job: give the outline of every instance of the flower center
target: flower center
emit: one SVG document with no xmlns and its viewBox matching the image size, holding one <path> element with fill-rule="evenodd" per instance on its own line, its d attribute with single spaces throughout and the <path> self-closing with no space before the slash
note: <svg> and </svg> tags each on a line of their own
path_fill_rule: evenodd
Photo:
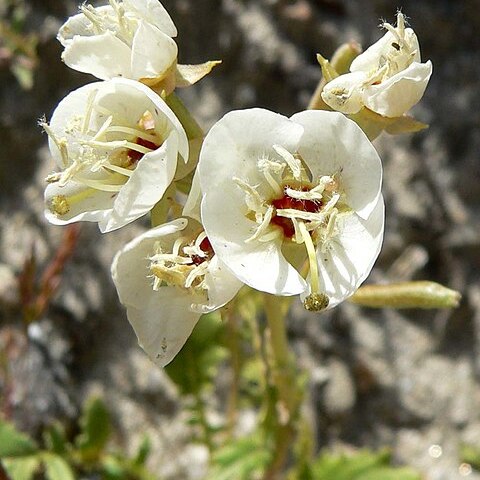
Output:
<svg viewBox="0 0 480 480">
<path fill-rule="evenodd" d="M 272 224 L 281 227 L 286 238 L 290 239 L 294 236 L 295 232 L 294 224 L 292 219 L 280 216 L 276 214 L 276 211 L 284 209 L 293 209 L 299 211 L 314 213 L 319 212 L 323 204 L 323 203 L 320 199 L 312 200 L 300 199 L 292 197 L 287 192 L 293 188 L 287 184 L 284 188 L 284 193 L 282 197 L 272 200 L 271 203 L 275 209 L 275 212 L 271 220 Z M 308 187 L 301 187 L 301 191 L 308 192 Z"/>
<path fill-rule="evenodd" d="M 209 262 L 214 254 L 213 249 L 205 233 L 201 232 L 195 239 L 189 239 L 186 237 L 179 237 L 175 242 L 170 253 L 164 251 L 162 247 L 158 243 L 155 247 L 155 253 L 150 258 L 150 264 L 149 269 L 153 276 L 153 289 L 156 290 L 163 286 L 174 286 L 188 290 L 192 293 L 197 294 L 203 294 L 207 288 L 205 280 L 205 276 L 208 270 Z"/>
<path fill-rule="evenodd" d="M 271 198 L 265 198 L 249 182 L 234 177 L 237 186 L 245 192 L 245 202 L 248 208 L 246 216 L 257 224 L 252 235 L 246 240 L 247 244 L 254 241 L 267 242 L 281 238 L 305 247 L 310 274 L 310 293 L 304 303 L 306 309 L 317 311 L 322 310 L 328 306 L 328 297 L 320 290 L 317 256 L 328 249 L 333 238 L 339 233 L 337 222 L 340 213 L 346 213 L 349 209 L 342 197 L 337 175 L 322 176 L 316 180 L 312 179 L 299 155 L 293 155 L 282 147 L 275 144 L 274 149 L 282 161 L 265 158 L 258 159 L 257 165 L 273 193 Z"/>
<path fill-rule="evenodd" d="M 98 90 L 93 90 L 88 98 L 86 110 L 82 116 L 72 116 L 62 132 L 55 131 L 45 122 L 40 123 L 60 152 L 63 170 L 47 177 L 46 182 L 51 183 L 58 182 L 59 186 L 65 186 L 70 180 L 87 188 L 74 195 L 58 195 L 62 198 L 53 198 L 49 206 L 52 213 L 61 216 L 68 212 L 74 203 L 94 194 L 96 190 L 112 192 L 115 197 L 130 177 L 138 162 L 144 155 L 157 149 L 164 142 L 155 127 L 155 119 L 148 110 L 131 126 L 125 126 L 129 119 L 117 118 L 116 114 L 98 105 L 95 100 Z M 91 120 L 94 114 L 106 119 L 101 126 L 92 129 Z"/>
</svg>

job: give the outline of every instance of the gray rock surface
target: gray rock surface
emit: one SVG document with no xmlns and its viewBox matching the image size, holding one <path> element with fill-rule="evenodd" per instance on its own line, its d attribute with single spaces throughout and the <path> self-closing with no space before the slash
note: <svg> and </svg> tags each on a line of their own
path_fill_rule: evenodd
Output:
<svg viewBox="0 0 480 480">
<path fill-rule="evenodd" d="M 370 281 L 432 279 L 462 291 L 464 299 L 456 311 L 373 311 L 346 304 L 325 315 L 309 314 L 296 304 L 290 319 L 290 334 L 300 362 L 311 370 L 312 389 L 310 414 L 317 415 L 319 446 L 345 444 L 361 447 L 391 446 L 396 460 L 421 468 L 429 480 L 460 480 L 466 476 L 460 468 L 458 449 L 463 442 L 480 444 L 480 276 L 480 184 L 478 180 L 480 140 L 480 97 L 477 92 L 480 75 L 480 8 L 477 0 L 404 0 L 402 7 L 420 38 L 423 57 L 433 60 L 434 73 L 426 94 L 414 115 L 431 125 L 429 130 L 412 136 L 382 137 L 375 142 L 385 166 L 384 194 L 388 211 L 384 247 Z M 192 446 L 178 394 L 163 372 L 156 370 L 140 350 L 108 276 L 113 253 L 144 228 L 144 221 L 102 237 L 94 225 L 83 225 L 79 247 L 67 267 L 61 287 L 44 319 L 24 334 L 19 328 L 19 312 L 3 306 L 13 299 L 11 271 L 18 274 L 33 244 L 40 266 L 47 261 L 60 241 L 63 229 L 47 225 L 42 215 L 43 178 L 53 167 L 36 121 L 45 113 L 48 118 L 56 104 L 69 91 L 93 79 L 67 69 L 60 61 L 60 47 L 54 38 L 56 30 L 67 15 L 76 12 L 76 1 L 27 1 L 27 28 L 38 33 L 40 61 L 33 91 L 23 92 L 6 68 L 0 68 L 0 265 L 0 344 L 8 352 L 15 383 L 2 371 L 2 407 L 20 426 L 35 432 L 50 418 L 75 418 L 82 399 L 92 391 L 102 391 L 132 450 L 146 430 L 151 434 L 155 456 L 153 467 L 167 479 L 202 478 L 206 462 L 205 451 Z M 164 0 L 179 29 L 180 61 L 185 64 L 220 58 L 224 63 L 202 82 L 181 95 L 206 129 L 230 109 L 260 106 L 289 115 L 304 108 L 321 74 L 314 58 L 318 51 L 328 57 L 340 43 L 353 39 L 367 45 L 381 36 L 377 28 L 379 18 L 393 19 L 398 3 L 388 0 L 358 2 L 351 0 Z"/>
</svg>

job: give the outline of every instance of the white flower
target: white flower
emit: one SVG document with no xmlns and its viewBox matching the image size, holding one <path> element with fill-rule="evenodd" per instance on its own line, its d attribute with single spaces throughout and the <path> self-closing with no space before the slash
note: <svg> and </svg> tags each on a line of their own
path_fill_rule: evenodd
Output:
<svg viewBox="0 0 480 480">
<path fill-rule="evenodd" d="M 401 116 L 418 103 L 423 95 L 432 72 L 432 62 L 421 63 L 420 50 L 416 34 L 411 28 L 405 28 L 405 20 L 403 14 L 399 12 L 397 16 L 397 27 L 384 22 L 383 27 L 388 30 L 385 35 L 352 62 L 349 73 L 342 75 L 327 83 L 322 91 L 322 98 L 331 108 L 346 114 L 355 114 L 365 107 L 385 117 L 397 117 Z"/>
<path fill-rule="evenodd" d="M 368 275 L 379 252 L 383 236 L 384 210 L 381 189 L 382 166 L 375 149 L 358 126 L 338 112 L 306 111 L 289 118 L 261 109 L 230 112 L 210 130 L 204 141 L 198 168 L 203 199 L 201 209 L 203 225 L 215 252 L 239 279 L 253 288 L 273 294 L 284 295 L 301 294 L 306 309 L 317 310 L 333 307 L 353 293 Z M 307 281 L 302 277 L 309 271 Z"/>
<path fill-rule="evenodd" d="M 120 300 L 127 310 L 127 316 L 136 333 L 140 345 L 157 365 L 162 367 L 169 363 L 185 343 L 201 315 L 221 307 L 233 298 L 241 286 L 240 282 L 235 278 L 214 254 L 210 244 L 200 224 L 194 220 L 181 218 L 146 232 L 132 241 L 117 254 L 112 265 L 112 274 Z"/>
<path fill-rule="evenodd" d="M 175 67 L 177 55 L 177 45 L 173 39 L 177 34 L 176 28 L 168 13 L 158 0 L 109 0 L 109 5 L 95 8 L 88 4 L 81 5 L 81 13 L 69 18 L 59 31 L 58 38 L 65 48 L 62 57 L 65 63 L 73 69 L 93 75 L 100 79 L 106 80 L 116 77 L 121 77 L 153 83 L 158 83 Z"/>
<path fill-rule="evenodd" d="M 98 222 L 101 232 L 108 232 L 121 227 L 147 213 L 161 198 L 174 177 L 178 154 L 186 161 L 188 157 L 188 141 L 184 130 L 177 118 L 161 98 L 150 89 L 141 83 L 125 79 L 115 79 L 110 81 L 92 83 L 72 92 L 62 100 L 54 112 L 50 124 L 42 124 L 49 136 L 50 151 L 60 171 L 49 176 L 45 195 L 47 220 L 55 224 L 64 224 L 80 221 Z"/>
</svg>

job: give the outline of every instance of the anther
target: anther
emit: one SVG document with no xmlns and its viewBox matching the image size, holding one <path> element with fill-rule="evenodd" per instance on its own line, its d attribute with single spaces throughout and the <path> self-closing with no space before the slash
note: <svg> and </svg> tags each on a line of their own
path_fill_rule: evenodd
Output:
<svg viewBox="0 0 480 480">
<path fill-rule="evenodd" d="M 324 310 L 328 307 L 329 303 L 329 297 L 324 293 L 313 293 L 307 296 L 303 302 L 304 308 L 308 311 L 318 312 Z"/>
<path fill-rule="evenodd" d="M 51 212 L 57 215 L 63 215 L 67 214 L 70 210 L 70 206 L 68 201 L 66 197 L 63 195 L 56 195 L 54 196 L 53 196 L 50 202 L 50 208 Z"/>
</svg>

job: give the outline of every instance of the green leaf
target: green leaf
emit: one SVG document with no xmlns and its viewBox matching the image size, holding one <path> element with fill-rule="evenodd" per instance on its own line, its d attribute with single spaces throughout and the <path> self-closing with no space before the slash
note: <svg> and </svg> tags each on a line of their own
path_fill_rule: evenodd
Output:
<svg viewBox="0 0 480 480">
<path fill-rule="evenodd" d="M 3 465 L 7 473 L 12 480 L 31 480 L 36 472 L 40 465 L 40 459 L 37 455 L 30 456 L 21 458 L 11 458 L 2 460 Z"/>
<path fill-rule="evenodd" d="M 480 470 L 480 449 L 471 445 L 464 445 L 461 447 L 460 456 L 462 461 L 469 464 L 476 470 Z"/>
<path fill-rule="evenodd" d="M 210 384 L 217 372 L 217 368 L 221 361 L 225 359 L 227 352 L 225 348 L 221 345 L 221 340 L 224 327 L 218 313 L 203 315 L 186 344 L 180 352 L 175 358 L 165 369 L 170 378 L 174 381 L 184 395 L 199 393 L 206 385 Z"/>
<path fill-rule="evenodd" d="M 49 451 L 62 455 L 66 452 L 67 448 L 67 442 L 63 426 L 58 423 L 52 425 L 45 430 L 43 434 L 44 441 L 46 446 Z"/>
<path fill-rule="evenodd" d="M 26 435 L 20 432 L 11 424 L 0 419 L 0 458 L 9 457 L 20 457 L 29 455 L 37 452 L 38 448 L 33 440 L 32 440 Z"/>
<path fill-rule="evenodd" d="M 409 468 L 380 467 L 382 468 L 377 468 L 358 477 L 358 480 L 421 480 L 421 475 Z"/>
<path fill-rule="evenodd" d="M 136 465 L 144 465 L 151 451 L 151 442 L 149 437 L 145 436 L 139 446 L 135 456 L 132 462 Z"/>
<path fill-rule="evenodd" d="M 238 439 L 215 452 L 212 458 L 212 468 L 208 476 L 208 480 L 249 480 L 258 474 L 264 471 L 271 460 L 271 453 L 266 443 L 261 435 L 257 434 Z"/>
<path fill-rule="evenodd" d="M 383 451 L 376 453 L 366 451 L 362 451 L 352 455 L 337 455 L 325 453 L 318 458 L 312 466 L 313 478 L 320 480 L 421 480 L 420 475 L 408 468 L 398 468 L 389 466 L 390 460 L 390 456 L 387 451 Z"/>
<path fill-rule="evenodd" d="M 88 401 L 80 420 L 81 432 L 76 441 L 77 446 L 81 451 L 82 456 L 88 461 L 96 459 L 105 446 L 110 436 L 111 430 L 110 416 L 102 400 L 98 398 L 94 398 Z"/>
<path fill-rule="evenodd" d="M 75 480 L 74 473 L 69 465 L 61 456 L 47 452 L 44 452 L 41 457 L 45 468 L 45 474 L 47 480 Z"/>
<path fill-rule="evenodd" d="M 106 455 L 102 461 L 102 465 L 106 479 L 109 480 L 120 480 L 125 479 L 126 475 L 126 471 L 124 466 L 119 459 L 112 455 Z"/>
</svg>

